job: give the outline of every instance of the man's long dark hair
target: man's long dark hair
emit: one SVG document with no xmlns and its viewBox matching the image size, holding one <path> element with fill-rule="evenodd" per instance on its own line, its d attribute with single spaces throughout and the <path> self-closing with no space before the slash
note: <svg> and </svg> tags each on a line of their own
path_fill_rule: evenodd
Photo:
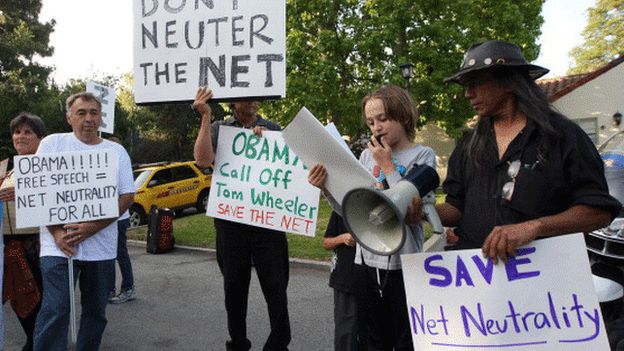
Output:
<svg viewBox="0 0 624 351">
<path fill-rule="evenodd" d="M 546 95 L 542 89 L 531 79 L 525 71 L 506 69 L 504 70 L 492 70 L 493 76 L 499 86 L 511 88 L 512 92 L 516 100 L 516 108 L 522 112 L 530 120 L 535 122 L 539 140 L 538 151 L 538 158 L 541 162 L 548 158 L 548 153 L 549 147 L 561 136 L 553 127 L 550 120 L 552 115 L 561 115 L 553 109 L 549 103 Z M 467 154 L 468 158 L 476 169 L 480 169 L 484 164 L 489 134 L 493 128 L 493 119 L 488 117 L 484 118 L 480 118 L 467 144 Z"/>
</svg>

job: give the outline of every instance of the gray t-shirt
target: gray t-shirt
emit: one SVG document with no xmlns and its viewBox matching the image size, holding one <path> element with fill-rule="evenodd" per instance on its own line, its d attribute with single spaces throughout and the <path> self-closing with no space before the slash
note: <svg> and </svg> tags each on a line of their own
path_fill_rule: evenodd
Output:
<svg viewBox="0 0 624 351">
<path fill-rule="evenodd" d="M 355 264 L 362 264 L 362 256 L 366 265 L 372 267 L 381 269 L 396 270 L 401 269 L 400 255 L 418 252 L 422 250 L 424 235 L 422 226 L 419 222 L 417 225 L 406 225 L 407 236 L 403 246 L 394 254 L 390 256 L 390 260 L 388 263 L 388 256 L 383 256 L 374 254 L 363 248 L 358 244 L 356 249 Z M 420 145 L 416 145 L 408 149 L 393 152 L 393 159 L 397 168 L 404 166 L 406 171 L 409 171 L 413 165 L 427 165 L 435 169 L 436 165 L 435 153 L 431 148 Z M 375 162 L 370 151 L 366 148 L 360 156 L 360 163 L 364 165 L 372 174 L 376 175 Z M 390 188 L 391 188 L 404 177 L 395 170 L 392 174 L 386 175 L 385 178 Z"/>
</svg>

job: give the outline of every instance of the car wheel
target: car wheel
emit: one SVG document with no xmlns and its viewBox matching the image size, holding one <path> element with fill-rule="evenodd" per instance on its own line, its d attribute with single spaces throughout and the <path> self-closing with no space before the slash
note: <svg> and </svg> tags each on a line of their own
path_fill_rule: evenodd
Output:
<svg viewBox="0 0 624 351">
<path fill-rule="evenodd" d="M 198 199 L 196 204 L 196 208 L 198 212 L 202 213 L 206 212 L 207 204 L 208 202 L 209 188 L 207 188 L 203 190 L 202 191 L 198 197 Z"/>
<path fill-rule="evenodd" d="M 130 227 L 136 227 L 140 225 L 145 223 L 146 216 L 144 211 L 141 207 L 137 205 L 134 205 L 130 207 L 129 212 L 130 217 L 129 219 L 130 223 Z"/>
</svg>

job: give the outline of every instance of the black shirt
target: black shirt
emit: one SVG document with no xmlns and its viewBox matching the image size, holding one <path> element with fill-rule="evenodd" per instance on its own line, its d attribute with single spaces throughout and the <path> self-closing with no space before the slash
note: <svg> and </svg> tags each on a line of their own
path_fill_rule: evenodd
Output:
<svg viewBox="0 0 624 351">
<path fill-rule="evenodd" d="M 448 172 L 443 188 L 447 196 L 445 201 L 461 211 L 462 217 L 455 231 L 460 238 L 458 248 L 477 248 L 481 246 L 495 225 L 514 224 L 541 217 L 560 213 L 572 206 L 581 204 L 608 210 L 614 219 L 622 205 L 609 195 L 604 173 L 603 163 L 593 143 L 580 127 L 563 116 L 551 113 L 550 120 L 553 127 L 559 134 L 549 145 L 544 153 L 537 152 L 542 139 L 535 123 L 529 119 L 526 126 L 511 143 L 500 161 L 493 129 L 488 135 L 486 151 L 481 168 L 477 169 L 468 158 L 466 147 L 472 134 L 466 135 L 459 143 L 449 159 Z M 506 182 L 515 182 L 513 194 L 510 201 L 502 199 L 502 188 Z M 522 164 L 514 181 L 508 174 L 509 163 L 519 159 Z"/>
<path fill-rule="evenodd" d="M 329 286 L 336 289 L 350 293 L 355 293 L 354 284 L 354 271 L 355 247 L 348 246 L 343 244 L 338 246 L 334 249 L 335 260 L 330 277 Z M 348 231 L 344 223 L 343 218 L 334 211 L 331 215 L 324 237 L 335 237 Z"/>
</svg>

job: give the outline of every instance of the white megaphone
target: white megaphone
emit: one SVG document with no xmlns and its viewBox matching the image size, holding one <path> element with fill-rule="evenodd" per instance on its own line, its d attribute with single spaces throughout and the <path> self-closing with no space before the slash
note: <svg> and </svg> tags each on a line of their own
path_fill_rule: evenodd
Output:
<svg viewBox="0 0 624 351">
<path fill-rule="evenodd" d="M 433 192 L 439 185 L 439 178 L 436 172 L 432 167 L 425 165 L 414 165 L 405 177 L 390 189 L 382 191 L 372 188 L 358 188 L 350 190 L 344 197 L 342 203 L 343 218 L 348 229 L 360 245 L 372 253 L 388 256 L 394 254 L 402 247 L 406 237 L 405 226 L 405 218 L 408 207 L 414 197 L 421 197 L 423 201 L 423 211 L 435 234 L 443 234 L 443 227 L 435 207 L 435 196 Z M 427 194 L 423 198 L 422 194 Z"/>
</svg>

